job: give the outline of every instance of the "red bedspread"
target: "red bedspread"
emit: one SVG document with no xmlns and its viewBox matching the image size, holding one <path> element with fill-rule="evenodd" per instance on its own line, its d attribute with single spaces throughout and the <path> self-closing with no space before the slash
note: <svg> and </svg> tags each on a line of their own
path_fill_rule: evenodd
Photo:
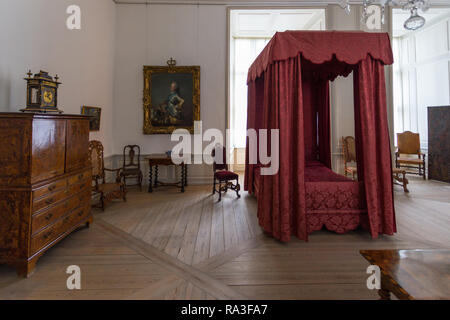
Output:
<svg viewBox="0 0 450 320">
<path fill-rule="evenodd" d="M 308 225 L 308 233 L 321 229 L 325 226 L 328 230 L 340 233 L 344 233 L 357 228 L 366 218 L 366 210 L 363 206 L 364 203 L 362 183 L 350 179 L 334 172 L 318 161 L 307 162 L 305 169 L 305 194 Z M 260 168 L 256 168 L 254 174 L 255 175 L 254 184 L 255 196 L 258 196 L 260 176 Z"/>
<path fill-rule="evenodd" d="M 342 175 L 336 173 L 331 170 L 318 161 L 311 161 L 306 163 L 305 172 L 305 182 L 352 182 L 354 181 Z"/>
</svg>

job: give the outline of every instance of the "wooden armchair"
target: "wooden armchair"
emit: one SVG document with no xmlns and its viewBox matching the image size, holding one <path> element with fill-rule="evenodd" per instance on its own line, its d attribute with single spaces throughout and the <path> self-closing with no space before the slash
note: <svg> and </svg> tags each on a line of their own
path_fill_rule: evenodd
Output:
<svg viewBox="0 0 450 320">
<path fill-rule="evenodd" d="M 355 174 L 357 173 L 357 169 L 356 166 L 348 166 L 348 162 L 352 162 L 356 163 L 357 159 L 356 157 L 356 153 L 355 138 L 351 136 L 346 136 L 348 137 L 342 137 L 342 144 L 344 160 L 344 172 L 346 177 L 349 174 L 351 174 L 353 180 L 355 180 Z"/>
<path fill-rule="evenodd" d="M 125 186 L 131 186 L 126 183 L 127 178 L 137 179 L 137 183 L 135 185 L 139 186 L 142 191 L 142 187 L 143 175 L 140 166 L 140 147 L 137 145 L 126 145 L 123 150 L 123 162 L 122 175 Z"/>
<path fill-rule="evenodd" d="M 409 172 L 407 173 L 417 174 L 425 179 L 426 179 L 425 168 L 425 154 L 421 153 L 420 144 L 420 137 L 418 133 L 414 133 L 409 131 L 405 131 L 405 132 L 397 134 L 397 150 L 395 154 L 395 160 L 396 168 L 418 169 L 418 172 Z"/>
<path fill-rule="evenodd" d="M 94 141 L 89 141 L 89 156 L 92 166 L 92 179 L 95 183 L 93 187 L 93 194 L 100 194 L 100 204 L 95 206 L 104 210 L 106 202 L 116 199 L 122 199 L 126 202 L 126 191 L 125 184 L 121 180 L 121 172 L 122 168 L 116 169 L 109 169 L 104 167 L 104 151 L 103 146 L 100 141 Z M 106 182 L 106 172 L 116 172 L 115 182 L 109 183 Z"/>
</svg>

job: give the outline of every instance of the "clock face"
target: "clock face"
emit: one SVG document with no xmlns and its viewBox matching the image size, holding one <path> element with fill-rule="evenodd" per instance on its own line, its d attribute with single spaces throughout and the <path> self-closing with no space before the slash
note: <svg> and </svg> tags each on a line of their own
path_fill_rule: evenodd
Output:
<svg viewBox="0 0 450 320">
<path fill-rule="evenodd" d="M 53 89 L 44 89 L 42 93 L 43 105 L 48 106 L 53 106 L 54 104 L 55 94 Z"/>
<path fill-rule="evenodd" d="M 47 104 L 52 102 L 53 98 L 53 95 L 51 91 L 45 91 L 44 94 L 44 100 Z"/>
</svg>

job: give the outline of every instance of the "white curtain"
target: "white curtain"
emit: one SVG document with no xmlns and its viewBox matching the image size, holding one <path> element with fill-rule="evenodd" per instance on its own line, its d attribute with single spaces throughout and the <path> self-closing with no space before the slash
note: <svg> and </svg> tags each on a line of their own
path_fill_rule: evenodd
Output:
<svg viewBox="0 0 450 320">
<path fill-rule="evenodd" d="M 247 105 L 247 75 L 249 67 L 269 41 L 269 38 L 237 38 L 233 40 L 234 44 L 234 65 L 232 69 L 231 80 L 232 87 L 231 90 L 232 129 L 232 143 L 234 148 L 245 148 L 246 144 Z"/>
<path fill-rule="evenodd" d="M 394 111 L 394 133 L 404 132 L 404 128 L 403 123 L 404 123 L 403 114 L 403 101 L 402 74 L 400 66 L 400 56 L 401 40 L 398 38 L 393 38 L 393 45 L 394 61 L 393 70 L 394 74 L 393 81 Z M 396 141 L 396 134 L 394 140 Z"/>
</svg>

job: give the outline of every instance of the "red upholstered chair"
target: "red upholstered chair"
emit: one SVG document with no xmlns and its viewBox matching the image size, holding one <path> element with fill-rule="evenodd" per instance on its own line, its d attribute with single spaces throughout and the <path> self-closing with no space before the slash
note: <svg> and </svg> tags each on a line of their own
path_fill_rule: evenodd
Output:
<svg viewBox="0 0 450 320">
<path fill-rule="evenodd" d="M 228 165 L 226 161 L 226 150 L 223 146 L 222 151 L 222 161 L 217 161 L 221 159 L 220 159 L 218 154 L 216 158 L 216 150 L 212 150 L 212 156 L 214 159 L 213 166 L 214 174 L 214 178 L 213 195 L 217 192 L 219 193 L 219 201 L 221 201 L 222 192 L 226 192 L 230 189 L 235 191 L 239 199 L 240 197 L 239 193 L 240 189 L 239 180 L 239 175 L 235 173 L 228 170 Z M 215 188 L 218 182 L 218 189 Z M 232 181 L 236 181 L 235 185 Z"/>
</svg>

